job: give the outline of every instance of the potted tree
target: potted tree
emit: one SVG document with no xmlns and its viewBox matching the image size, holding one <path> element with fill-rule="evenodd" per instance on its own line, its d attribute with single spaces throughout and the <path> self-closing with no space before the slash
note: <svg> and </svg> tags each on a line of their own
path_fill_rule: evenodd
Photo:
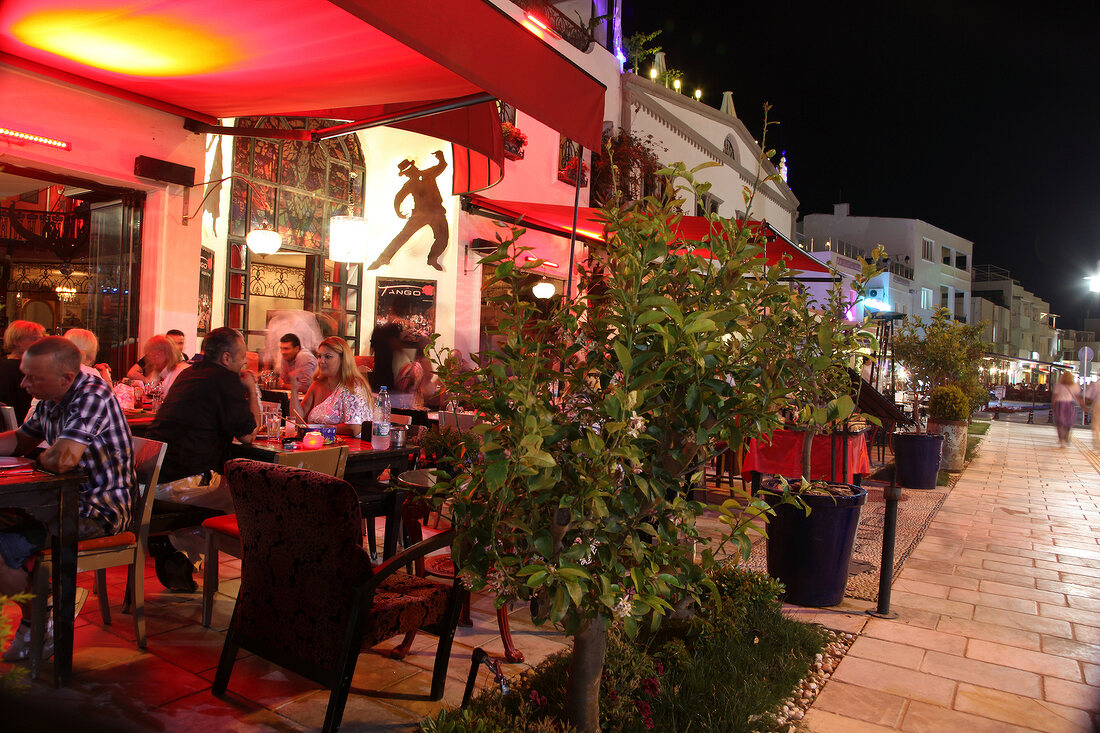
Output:
<svg viewBox="0 0 1100 733">
<path fill-rule="evenodd" d="M 982 325 L 959 323 L 946 308 L 937 308 L 927 323 L 920 318 L 907 317 L 895 337 L 893 347 L 894 359 L 905 368 L 914 407 L 916 433 L 894 433 L 893 448 L 897 481 L 902 486 L 917 489 L 935 489 L 941 461 L 944 439 L 935 420 L 930 422 L 928 432 L 924 431 L 919 412 L 935 388 L 953 383 L 962 384 L 977 382 L 982 355 L 990 345 L 982 339 Z"/>
<path fill-rule="evenodd" d="M 948 471 L 960 471 L 964 468 L 967 444 L 970 409 L 969 400 L 958 385 L 951 384 L 934 388 L 929 398 L 928 413 L 928 432 L 944 436 L 941 452 L 941 468 Z"/>
<path fill-rule="evenodd" d="M 856 530 L 867 493 L 863 488 L 848 484 L 845 477 L 813 475 L 811 460 L 814 438 L 826 431 L 847 432 L 848 421 L 856 413 L 852 390 L 858 390 L 860 382 L 853 379 L 848 364 L 862 342 L 874 337 L 863 331 L 861 324 L 847 321 L 845 315 L 851 305 L 846 289 L 839 282 L 831 288 L 824 305 L 807 300 L 787 314 L 788 327 L 776 336 L 788 341 L 792 370 L 802 376 L 793 381 L 789 399 L 797 417 L 797 429 L 802 432 L 801 475 L 771 481 L 765 497 L 776 514 L 769 520 L 767 544 L 767 572 L 784 583 L 788 602 L 806 606 L 833 606 L 843 600 Z M 882 251 L 878 248 L 852 283 L 852 288 L 860 298 L 868 280 L 876 275 Z"/>
<path fill-rule="evenodd" d="M 708 582 L 704 571 L 715 562 L 712 548 L 695 557 L 696 521 L 705 505 L 686 497 L 683 488 L 697 481 L 718 440 L 735 443 L 775 427 L 777 387 L 794 378 L 788 361 L 771 359 L 778 318 L 793 306 L 784 268 L 766 266 L 761 245 L 747 228 L 714 216 L 718 232 L 706 245 L 714 259 L 671 251 L 681 194 L 691 198 L 703 189 L 682 166 L 665 172 L 682 187 L 631 205 L 605 208 L 607 244 L 593 248 L 582 274 L 578 298 L 542 314 L 520 294 L 523 280 L 538 261 L 526 263 L 516 232 L 483 261 L 492 283 L 504 284 L 495 298 L 502 313 L 499 346 L 480 360 L 481 368 L 456 376 L 438 359 L 444 387 L 486 417 L 473 429 L 483 436 L 483 460 L 472 466 L 461 482 L 436 484 L 434 501 L 449 500 L 460 547 L 470 548 L 460 570 L 474 589 L 490 588 L 500 605 L 515 600 L 529 602 L 535 623 L 553 623 L 574 638 L 565 698 L 569 724 L 585 732 L 599 727 L 599 687 L 609 630 L 629 636 L 672 615 L 687 613 Z M 747 553 L 750 521 L 768 509 L 761 500 L 747 496 L 720 509 L 734 542 Z"/>
</svg>

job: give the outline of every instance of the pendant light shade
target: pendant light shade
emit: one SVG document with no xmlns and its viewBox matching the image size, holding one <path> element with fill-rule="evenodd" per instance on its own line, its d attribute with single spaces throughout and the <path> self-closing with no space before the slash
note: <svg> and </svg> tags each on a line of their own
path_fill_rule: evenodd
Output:
<svg viewBox="0 0 1100 733">
<path fill-rule="evenodd" d="M 254 229 L 247 234 L 245 239 L 248 249 L 255 254 L 273 254 L 279 251 L 281 244 L 281 236 L 278 232 L 268 229 Z"/>
<path fill-rule="evenodd" d="M 356 263 L 364 263 L 367 257 L 368 241 L 367 221 L 364 217 L 354 216 L 335 216 L 330 219 L 329 238 L 329 259 L 337 262 Z"/>
<path fill-rule="evenodd" d="M 554 283 L 545 280 L 535 284 L 532 288 L 532 293 L 536 298 L 543 299 L 548 299 L 554 296 L 556 292 L 556 287 Z"/>
</svg>

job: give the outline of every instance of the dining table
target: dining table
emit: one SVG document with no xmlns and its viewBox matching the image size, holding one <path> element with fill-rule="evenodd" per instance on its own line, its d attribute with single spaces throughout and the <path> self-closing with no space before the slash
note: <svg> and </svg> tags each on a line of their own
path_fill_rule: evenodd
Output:
<svg viewBox="0 0 1100 733">
<path fill-rule="evenodd" d="M 396 551 L 397 542 L 401 534 L 401 511 L 406 492 L 393 481 L 388 489 L 380 487 L 378 481 L 384 472 L 389 471 L 390 476 L 396 477 L 410 467 L 414 455 L 421 449 L 415 445 L 398 448 L 374 449 L 370 441 L 348 436 L 338 436 L 337 441 L 346 444 L 349 448 L 344 477 L 355 489 L 362 503 L 381 499 L 384 506 L 385 520 L 385 531 L 383 549 L 383 558 L 391 557 Z M 283 453 L 310 450 L 299 445 L 293 448 L 284 447 L 282 439 L 271 439 L 260 436 L 245 445 L 235 441 L 230 450 L 231 457 L 249 458 L 267 462 L 274 462 L 277 456 Z"/>
<path fill-rule="evenodd" d="M 778 429 L 769 436 L 751 440 L 742 465 L 743 476 L 751 480 L 754 492 L 759 489 L 761 474 L 785 476 L 792 479 L 801 475 L 802 444 L 804 432 Z M 834 443 L 833 436 L 825 434 L 814 435 L 811 450 L 810 480 L 832 480 L 834 467 L 838 479 L 846 483 L 861 484 L 862 477 L 870 473 L 870 463 L 864 431 L 847 435 L 847 476 L 843 470 L 845 465 L 843 436 L 837 435 Z"/>
<path fill-rule="evenodd" d="M 79 487 L 87 476 L 81 471 L 58 474 L 49 473 L 32 465 L 15 462 L 0 471 L 0 507 L 18 509 L 50 526 L 57 526 L 57 533 L 51 533 L 52 579 L 54 652 L 54 685 L 59 688 L 71 682 L 74 631 L 78 536 L 78 513 Z M 38 670 L 34 669 L 31 675 L 36 675 Z"/>
</svg>

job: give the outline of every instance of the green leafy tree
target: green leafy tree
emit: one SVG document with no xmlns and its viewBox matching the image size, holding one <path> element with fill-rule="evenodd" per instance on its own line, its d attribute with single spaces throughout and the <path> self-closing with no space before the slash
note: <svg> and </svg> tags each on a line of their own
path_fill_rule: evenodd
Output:
<svg viewBox="0 0 1100 733">
<path fill-rule="evenodd" d="M 671 181 L 658 196 L 604 209 L 607 244 L 592 249 L 580 282 L 578 299 L 545 313 L 524 297 L 522 285 L 539 262 L 526 263 L 517 233 L 481 262 L 492 284 L 505 284 L 495 302 L 502 313 L 497 348 L 479 356 L 483 367 L 457 375 L 436 355 L 444 388 L 487 418 L 474 428 L 483 438 L 483 460 L 455 482 L 436 484 L 433 501 L 450 501 L 463 575 L 474 589 L 491 590 L 498 602 L 529 601 L 535 623 L 551 622 L 575 638 L 566 695 L 569 722 L 582 731 L 594 731 L 598 723 L 598 695 L 609 624 L 619 624 L 629 636 L 670 616 L 688 613 L 709 583 L 705 573 L 725 544 L 696 553 L 696 520 L 705 507 L 681 491 L 697 480 L 720 440 L 736 445 L 749 437 L 771 432 L 778 424 L 778 409 L 800 377 L 778 345 L 786 313 L 799 304 L 787 282 L 789 269 L 765 264 L 762 239 L 746 226 L 712 215 L 712 235 L 704 242 L 680 242 L 675 228 L 684 199 L 705 193 L 710 185 L 695 183 L 694 173 L 678 165 L 661 172 Z M 734 547 L 747 555 L 751 521 L 769 510 L 762 500 L 744 495 L 718 508 Z M 746 211 L 761 181 L 745 189 Z M 705 246 L 711 257 L 694 253 Z"/>
<path fill-rule="evenodd" d="M 623 40 L 623 51 L 627 58 L 627 65 L 636 73 L 640 73 L 641 65 L 649 58 L 662 49 L 660 45 L 650 45 L 662 32 L 658 30 L 650 34 L 636 33 Z"/>
<path fill-rule="evenodd" d="M 955 321 L 948 308 L 936 308 L 928 323 L 919 317 L 907 317 L 894 338 L 893 347 L 894 358 L 908 371 L 908 386 L 914 397 L 914 404 L 919 404 L 929 397 L 934 388 L 954 383 L 962 385 L 979 383 L 981 357 L 991 345 L 982 338 L 982 324 L 967 324 Z"/>
</svg>

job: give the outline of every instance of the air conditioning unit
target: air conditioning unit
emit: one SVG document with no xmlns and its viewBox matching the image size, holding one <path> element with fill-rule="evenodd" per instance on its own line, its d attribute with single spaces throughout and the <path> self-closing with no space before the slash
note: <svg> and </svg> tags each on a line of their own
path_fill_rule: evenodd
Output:
<svg viewBox="0 0 1100 733">
<path fill-rule="evenodd" d="M 871 299 L 876 299 L 880 298 L 881 292 L 879 289 L 867 289 L 867 297 Z"/>
</svg>

